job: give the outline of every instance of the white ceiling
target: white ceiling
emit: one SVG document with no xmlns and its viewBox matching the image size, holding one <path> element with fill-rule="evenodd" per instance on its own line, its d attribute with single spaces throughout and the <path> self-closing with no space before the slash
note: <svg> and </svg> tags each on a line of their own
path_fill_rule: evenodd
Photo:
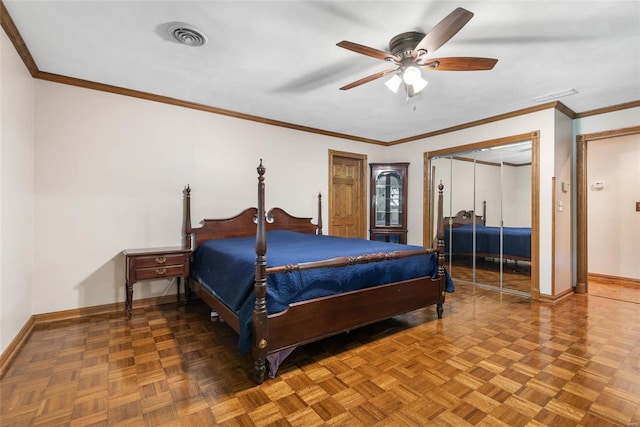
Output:
<svg viewBox="0 0 640 427">
<path fill-rule="evenodd" d="M 578 113 L 640 100 L 640 2 L 636 1 L 257 1 L 62 1 L 2 0 L 40 71 L 151 93 L 295 125 L 386 142 L 423 134 L 538 105 L 533 98 L 573 87 L 579 93 L 559 99 L 565 106 Z M 422 94 L 408 101 L 401 91 L 394 95 L 384 86 L 385 78 L 342 92 L 338 88 L 357 79 L 392 67 L 387 63 L 335 46 L 338 41 L 346 40 L 388 51 L 388 41 L 399 33 L 418 30 L 426 32 L 457 7 L 462 7 L 476 14 L 462 30 L 430 57 L 472 56 L 498 58 L 494 70 L 467 72 L 424 72 L 429 84 Z M 183 21 L 204 30 L 210 42 L 198 48 L 181 45 L 171 39 L 166 31 L 169 22 Z"/>
</svg>

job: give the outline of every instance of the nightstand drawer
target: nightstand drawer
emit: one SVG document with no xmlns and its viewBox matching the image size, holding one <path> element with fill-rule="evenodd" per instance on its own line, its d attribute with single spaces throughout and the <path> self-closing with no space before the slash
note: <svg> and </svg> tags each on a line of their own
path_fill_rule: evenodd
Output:
<svg viewBox="0 0 640 427">
<path fill-rule="evenodd" d="M 153 267 L 153 268 L 136 269 L 135 274 L 137 280 L 142 280 L 176 276 L 185 274 L 185 269 L 183 263 L 182 265 L 162 266 Z"/>
<path fill-rule="evenodd" d="M 142 256 L 136 257 L 135 261 L 136 265 L 136 269 L 144 268 L 168 266 L 183 265 L 185 262 L 185 256 L 182 254 L 171 255 L 167 255 L 159 254 L 161 255 L 149 256 Z"/>
</svg>

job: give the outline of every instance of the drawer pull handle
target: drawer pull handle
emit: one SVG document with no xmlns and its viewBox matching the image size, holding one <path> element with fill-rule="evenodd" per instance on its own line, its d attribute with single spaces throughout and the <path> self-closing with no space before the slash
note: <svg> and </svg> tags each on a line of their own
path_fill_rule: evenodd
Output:
<svg viewBox="0 0 640 427">
<path fill-rule="evenodd" d="M 162 268 L 160 269 L 156 269 L 155 271 L 157 275 L 164 275 L 166 272 L 166 268 Z"/>
<path fill-rule="evenodd" d="M 166 261 L 166 257 L 158 257 L 156 258 L 155 259 L 156 263 L 159 264 L 164 264 Z"/>
</svg>

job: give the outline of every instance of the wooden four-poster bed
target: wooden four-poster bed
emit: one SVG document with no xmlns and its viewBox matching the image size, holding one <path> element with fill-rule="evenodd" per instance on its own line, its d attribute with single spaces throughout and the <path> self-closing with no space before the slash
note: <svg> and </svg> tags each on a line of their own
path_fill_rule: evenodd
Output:
<svg viewBox="0 0 640 427">
<path fill-rule="evenodd" d="M 258 207 L 245 210 L 233 218 L 203 220 L 200 227 L 192 227 L 190 218 L 191 190 L 188 186 L 184 192 L 185 214 L 185 247 L 193 250 L 187 289 L 194 292 L 216 312 L 239 334 L 240 353 L 251 350 L 254 362 L 254 378 L 257 383 L 263 383 L 268 359 L 271 376 L 275 375 L 279 363 L 295 347 L 431 305 L 436 304 L 438 319 L 442 317 L 446 291 L 453 292 L 453 285 L 444 269 L 444 233 L 442 209 L 443 185 L 439 185 L 437 239 L 437 248 L 427 248 L 358 239 L 349 239 L 322 235 L 321 199 L 318 195 L 318 225 L 312 224 L 311 218 L 294 217 L 280 208 L 265 210 L 265 169 L 261 160 L 258 169 Z"/>
</svg>

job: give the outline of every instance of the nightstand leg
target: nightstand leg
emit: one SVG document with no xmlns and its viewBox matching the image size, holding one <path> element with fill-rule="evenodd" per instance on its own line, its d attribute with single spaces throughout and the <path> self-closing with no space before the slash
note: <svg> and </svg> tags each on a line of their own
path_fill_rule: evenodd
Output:
<svg viewBox="0 0 640 427">
<path fill-rule="evenodd" d="M 176 276 L 177 292 L 177 302 L 180 303 L 181 298 L 180 293 L 181 295 L 181 278 L 179 275 L 177 278 Z"/>
<path fill-rule="evenodd" d="M 133 283 L 131 283 L 127 280 L 125 284 L 126 288 L 126 304 L 127 314 L 129 318 L 129 320 L 132 316 L 132 310 L 133 288 Z"/>
</svg>

